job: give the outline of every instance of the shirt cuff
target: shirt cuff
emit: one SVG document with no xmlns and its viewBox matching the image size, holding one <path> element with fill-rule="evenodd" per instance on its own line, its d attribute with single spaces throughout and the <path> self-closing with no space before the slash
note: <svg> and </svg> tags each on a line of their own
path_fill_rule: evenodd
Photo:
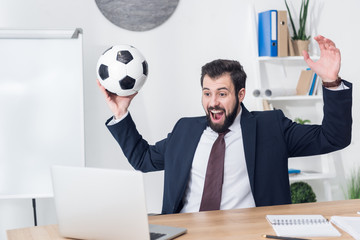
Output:
<svg viewBox="0 0 360 240">
<path fill-rule="evenodd" d="M 110 121 L 109 121 L 107 125 L 110 126 L 114 125 L 118 123 L 124 119 L 128 114 L 129 112 L 127 111 L 121 118 L 117 119 L 115 119 L 114 115 Z"/>
<path fill-rule="evenodd" d="M 333 89 L 325 88 L 332 91 L 337 91 L 342 90 L 349 89 L 349 87 L 345 85 L 343 81 L 341 81 L 341 84 L 335 89 Z"/>
</svg>

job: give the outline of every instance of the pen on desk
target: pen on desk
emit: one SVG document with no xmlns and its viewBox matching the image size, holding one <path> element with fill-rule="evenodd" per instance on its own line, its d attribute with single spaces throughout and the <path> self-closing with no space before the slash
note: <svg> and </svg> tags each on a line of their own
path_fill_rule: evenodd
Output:
<svg viewBox="0 0 360 240">
<path fill-rule="evenodd" d="M 310 240 L 308 239 L 303 238 L 287 237 L 278 236 L 270 235 L 264 235 L 266 234 L 262 235 L 262 237 L 267 238 L 275 239 L 290 240 Z"/>
</svg>

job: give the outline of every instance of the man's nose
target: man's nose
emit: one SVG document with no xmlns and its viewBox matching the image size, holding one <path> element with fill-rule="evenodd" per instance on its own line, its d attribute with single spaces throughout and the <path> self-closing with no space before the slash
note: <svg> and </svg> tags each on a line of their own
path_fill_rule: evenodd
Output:
<svg viewBox="0 0 360 240">
<path fill-rule="evenodd" d="M 210 106 L 214 107 L 219 105 L 218 97 L 215 95 L 213 97 L 212 95 L 210 102 Z"/>
</svg>

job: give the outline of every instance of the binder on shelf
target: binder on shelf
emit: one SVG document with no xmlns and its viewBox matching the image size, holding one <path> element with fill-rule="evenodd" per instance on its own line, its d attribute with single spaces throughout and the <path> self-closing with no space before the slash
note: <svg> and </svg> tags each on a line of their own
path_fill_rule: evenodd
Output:
<svg viewBox="0 0 360 240">
<path fill-rule="evenodd" d="M 291 38 L 290 35 L 289 31 L 287 31 L 288 47 L 288 56 L 295 56 L 295 53 L 293 43 Z"/>
<path fill-rule="evenodd" d="M 269 56 L 276 57 L 277 55 L 278 48 L 277 35 L 277 10 L 270 10 L 258 13 L 258 40 L 259 56 Z"/>
<path fill-rule="evenodd" d="M 287 15 L 287 11 L 281 10 L 282 11 L 277 11 L 277 35 L 278 49 L 277 53 L 278 57 L 283 57 L 288 56 L 288 30 Z"/>
<path fill-rule="evenodd" d="M 310 86 L 313 78 L 313 71 L 310 69 L 306 69 L 308 70 L 302 70 L 297 84 L 296 90 L 296 94 L 299 95 L 308 95 L 309 93 Z"/>
</svg>

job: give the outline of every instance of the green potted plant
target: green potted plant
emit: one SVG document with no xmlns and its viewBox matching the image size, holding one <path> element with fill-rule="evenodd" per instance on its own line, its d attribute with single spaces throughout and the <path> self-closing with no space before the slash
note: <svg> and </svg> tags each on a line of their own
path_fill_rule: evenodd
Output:
<svg viewBox="0 0 360 240">
<path fill-rule="evenodd" d="M 302 55 L 302 50 L 308 50 L 308 48 L 310 41 L 310 35 L 306 35 L 306 23 L 308 12 L 309 0 L 301 0 L 301 5 L 299 17 L 299 27 L 297 32 L 295 26 L 295 25 L 288 5 L 286 0 L 284 0 L 289 16 L 289 17 L 293 32 L 292 41 L 294 49 L 294 53 L 297 57 L 298 56 Z"/>
<path fill-rule="evenodd" d="M 294 121 L 299 124 L 304 124 L 311 123 L 311 121 L 307 119 L 295 118 Z"/>
<path fill-rule="evenodd" d="M 316 196 L 311 187 L 308 183 L 304 182 L 300 181 L 302 182 L 295 182 L 290 185 L 291 199 L 292 203 L 301 203 L 316 202 Z"/>
<path fill-rule="evenodd" d="M 347 199 L 360 199 L 360 167 L 357 171 L 355 170 L 352 171 L 350 178 L 347 183 L 347 191 L 345 194 Z"/>
</svg>

